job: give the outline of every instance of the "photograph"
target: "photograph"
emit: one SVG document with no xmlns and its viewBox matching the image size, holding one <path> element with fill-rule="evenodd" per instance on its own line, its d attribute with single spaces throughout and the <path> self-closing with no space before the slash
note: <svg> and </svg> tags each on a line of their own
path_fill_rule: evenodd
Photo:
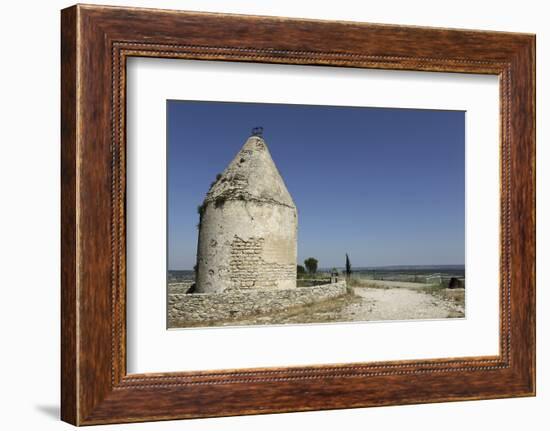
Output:
<svg viewBox="0 0 550 431">
<path fill-rule="evenodd" d="M 181 328 L 394 321 L 418 319 L 465 319 L 466 270 L 465 265 L 465 111 L 445 110 L 208 101 L 168 100 L 166 105 L 167 143 L 167 329 Z"/>
</svg>

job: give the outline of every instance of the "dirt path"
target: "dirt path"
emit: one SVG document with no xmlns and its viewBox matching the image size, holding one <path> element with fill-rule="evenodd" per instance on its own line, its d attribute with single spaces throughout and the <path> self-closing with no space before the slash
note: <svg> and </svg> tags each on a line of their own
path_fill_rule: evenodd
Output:
<svg viewBox="0 0 550 431">
<path fill-rule="evenodd" d="M 359 283 L 359 285 L 353 285 L 359 287 L 366 287 L 389 288 L 409 288 L 413 289 L 426 287 L 425 283 L 414 282 L 400 281 L 380 280 L 366 279 L 361 279 L 357 280 L 353 280 Z"/>
<path fill-rule="evenodd" d="M 374 305 L 368 315 L 366 320 L 398 320 L 421 319 L 437 319 L 451 317 L 461 317 L 465 314 L 463 305 L 442 299 L 430 294 L 404 288 L 383 289 L 377 288 L 355 288 L 355 294 L 369 301 L 374 301 Z"/>
<path fill-rule="evenodd" d="M 301 323 L 317 323 L 369 321 L 424 319 L 438 319 L 464 316 L 464 305 L 450 300 L 446 300 L 428 293 L 402 287 L 388 288 L 355 287 L 354 290 L 355 294 L 289 312 L 275 315 L 256 316 L 239 321 L 238 325 L 284 324 Z"/>
</svg>

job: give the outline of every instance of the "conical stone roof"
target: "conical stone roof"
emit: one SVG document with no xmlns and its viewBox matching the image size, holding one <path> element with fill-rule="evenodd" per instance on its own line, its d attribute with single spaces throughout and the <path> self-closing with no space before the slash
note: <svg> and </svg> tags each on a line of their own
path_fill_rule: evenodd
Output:
<svg viewBox="0 0 550 431">
<path fill-rule="evenodd" d="M 212 201 L 217 206 L 229 200 L 239 200 L 258 203 L 275 204 L 296 208 L 293 200 L 272 158 L 268 148 L 263 138 L 259 136 L 250 136 L 237 154 L 228 166 L 212 185 L 205 198 L 204 205 Z"/>
</svg>

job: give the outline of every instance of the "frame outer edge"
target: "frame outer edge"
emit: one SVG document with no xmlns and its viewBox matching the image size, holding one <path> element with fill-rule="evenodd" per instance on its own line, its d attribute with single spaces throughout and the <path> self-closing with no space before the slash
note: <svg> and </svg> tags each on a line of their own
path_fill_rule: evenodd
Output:
<svg viewBox="0 0 550 431">
<path fill-rule="evenodd" d="M 528 41 L 527 56 L 528 60 L 526 62 L 530 70 L 527 79 L 530 92 L 527 103 L 530 105 L 531 113 L 530 122 L 527 126 L 530 132 L 529 139 L 529 143 L 531 151 L 531 156 L 529 161 L 530 167 L 528 180 L 530 180 L 532 189 L 528 197 L 531 208 L 531 218 L 530 216 L 532 241 L 531 247 L 530 276 L 532 277 L 529 289 L 529 295 L 531 310 L 529 321 L 530 329 L 530 342 L 531 346 L 530 350 L 529 391 L 529 396 L 536 396 L 537 385 L 536 384 L 536 349 L 537 344 L 536 333 L 536 225 L 536 140 L 536 35 L 532 35 Z"/>
<path fill-rule="evenodd" d="M 512 83 L 511 140 L 511 184 L 512 190 L 511 207 L 512 241 L 511 258 L 512 304 L 513 325 L 512 332 L 514 346 L 511 358 L 515 375 L 515 381 L 521 396 L 536 396 L 536 299 L 535 295 L 536 275 L 536 191 L 535 156 L 536 148 L 535 125 L 535 74 L 536 68 L 535 35 L 527 37 L 513 55 L 511 65 Z"/>
<path fill-rule="evenodd" d="M 78 310 L 77 279 L 77 209 L 78 201 L 77 168 L 78 73 L 78 5 L 61 10 L 61 175 L 61 329 L 61 392 L 60 419 L 76 426 L 79 422 L 78 389 L 78 331 L 77 318 Z"/>
<path fill-rule="evenodd" d="M 533 135 L 532 138 L 533 152 L 531 164 L 532 164 L 532 173 L 533 185 L 532 202 L 533 204 L 532 215 L 534 243 L 532 270 L 533 282 L 534 283 L 532 297 L 533 304 L 532 331 L 533 350 L 532 355 L 532 395 L 536 397 L 537 387 L 536 379 L 537 381 L 536 345 L 537 347 L 536 338 L 536 269 L 537 265 L 536 254 L 536 243 L 537 239 L 536 234 L 536 192 L 537 188 L 536 171 L 536 157 L 537 147 L 536 142 L 537 138 L 536 129 L 536 35 L 533 35 L 530 45 L 530 54 L 532 61 L 532 74 L 531 78 L 533 84 L 531 101 L 532 107 L 532 120 L 533 124 L 532 131 Z"/>
<path fill-rule="evenodd" d="M 527 188 L 529 193 L 526 197 L 526 204 L 529 210 L 529 222 L 526 241 L 528 249 L 524 255 L 528 257 L 525 261 L 530 278 L 528 286 L 524 290 L 529 306 L 527 319 L 529 343 L 527 364 L 528 368 L 527 374 L 528 382 L 527 396 L 536 396 L 536 277 L 536 35 L 532 35 L 527 38 L 526 48 L 523 52 L 525 58 L 521 61 L 522 67 L 526 68 L 524 79 L 527 92 L 525 101 L 529 115 L 524 115 L 528 153 L 525 170 L 526 174 L 525 181 L 529 184 Z"/>
</svg>

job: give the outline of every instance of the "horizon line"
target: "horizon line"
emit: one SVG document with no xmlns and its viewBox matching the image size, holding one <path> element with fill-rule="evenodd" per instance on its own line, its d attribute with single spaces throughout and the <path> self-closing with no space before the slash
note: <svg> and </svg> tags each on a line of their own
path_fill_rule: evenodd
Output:
<svg viewBox="0 0 550 431">
<path fill-rule="evenodd" d="M 400 268 L 415 267 L 419 268 L 444 267 L 465 267 L 465 263 L 460 264 L 396 264 L 386 265 L 364 266 L 352 266 L 352 272 L 354 268 L 359 269 L 369 269 L 392 268 Z M 168 271 L 194 271 L 193 268 L 178 268 L 176 269 L 172 268 L 168 268 Z M 339 268 L 345 268 L 345 266 L 325 266 L 317 268 L 320 270 L 324 269 Z"/>
</svg>

